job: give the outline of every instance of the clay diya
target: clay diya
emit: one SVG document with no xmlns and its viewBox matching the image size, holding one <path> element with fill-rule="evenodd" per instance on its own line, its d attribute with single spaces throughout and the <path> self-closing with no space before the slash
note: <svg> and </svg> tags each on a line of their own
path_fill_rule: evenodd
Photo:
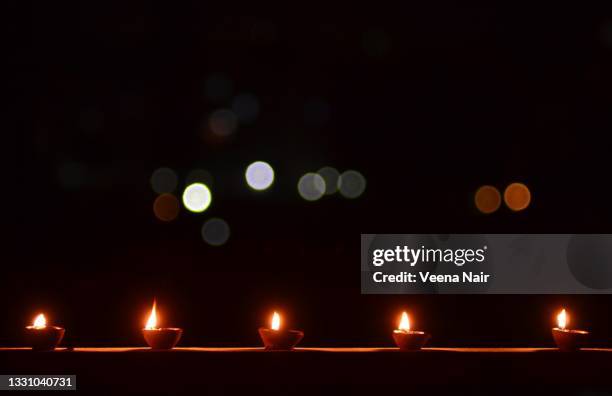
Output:
<svg viewBox="0 0 612 396">
<path fill-rule="evenodd" d="M 29 346 L 31 346 L 32 350 L 41 351 L 47 351 L 54 350 L 59 345 L 63 338 L 65 333 L 65 329 L 61 327 L 47 325 L 45 316 L 41 312 L 34 320 L 33 325 L 26 327 L 26 339 Z"/>
<path fill-rule="evenodd" d="M 399 329 L 394 330 L 393 335 L 394 340 L 399 349 L 403 351 L 416 351 L 421 349 L 429 339 L 430 335 L 422 331 L 418 331 L 410 330 L 410 321 L 407 313 L 403 311 L 398 328 Z"/>
<path fill-rule="evenodd" d="M 281 322 L 280 315 L 276 312 L 273 313 L 270 329 L 263 327 L 259 328 L 259 334 L 266 350 L 292 350 L 302 339 L 305 334 L 301 331 L 297 330 L 281 329 Z"/>
<path fill-rule="evenodd" d="M 181 328 L 161 328 L 157 327 L 157 321 L 156 302 L 154 301 L 150 316 L 145 326 L 142 330 L 143 335 L 146 342 L 152 349 L 161 350 L 168 350 L 174 348 L 181 338 L 183 331 Z"/>
<path fill-rule="evenodd" d="M 559 350 L 564 352 L 577 351 L 584 346 L 589 335 L 589 331 L 569 329 L 566 327 L 569 323 L 569 316 L 563 308 L 562 310 L 557 316 L 558 327 L 553 328 L 552 331 L 553 338 Z"/>
</svg>

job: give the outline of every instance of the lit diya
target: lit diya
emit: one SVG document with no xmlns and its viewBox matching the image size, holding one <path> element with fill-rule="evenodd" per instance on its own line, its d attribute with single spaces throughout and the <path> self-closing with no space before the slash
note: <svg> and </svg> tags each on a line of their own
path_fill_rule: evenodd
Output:
<svg viewBox="0 0 612 396">
<path fill-rule="evenodd" d="M 183 330 L 180 328 L 157 328 L 157 321 L 156 302 L 154 299 L 152 310 L 144 329 L 142 330 L 145 341 L 153 349 L 171 349 L 176 346 L 182 336 Z"/>
<path fill-rule="evenodd" d="M 55 349 L 63 339 L 65 332 L 65 328 L 54 326 L 47 326 L 47 322 L 45 316 L 41 312 L 34 320 L 32 325 L 26 327 L 26 338 L 28 345 L 32 347 L 32 350 L 43 351 L 49 351 Z"/>
<path fill-rule="evenodd" d="M 266 350 L 291 350 L 300 342 L 304 335 L 303 331 L 295 330 L 289 330 L 281 329 L 281 320 L 280 315 L 276 312 L 273 313 L 270 329 L 263 327 L 259 328 L 259 333 Z"/>
<path fill-rule="evenodd" d="M 574 330 L 566 328 L 569 323 L 569 317 L 564 309 L 557 315 L 558 327 L 552 329 L 552 334 L 557 347 L 562 351 L 577 351 L 584 345 L 589 333 L 588 331 L 580 330 Z"/>
<path fill-rule="evenodd" d="M 393 335 L 396 344 L 400 350 L 407 351 L 413 351 L 420 350 L 426 343 L 429 339 L 430 335 L 421 331 L 414 331 L 410 330 L 410 321 L 407 313 L 403 311 L 398 328 L 399 329 L 394 330 Z"/>
</svg>

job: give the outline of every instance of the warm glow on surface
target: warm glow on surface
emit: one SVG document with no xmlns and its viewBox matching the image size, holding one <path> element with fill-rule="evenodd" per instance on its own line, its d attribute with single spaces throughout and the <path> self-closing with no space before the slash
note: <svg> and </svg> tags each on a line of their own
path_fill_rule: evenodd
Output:
<svg viewBox="0 0 612 396">
<path fill-rule="evenodd" d="M 557 315 L 558 328 L 563 329 L 565 329 L 569 321 L 568 315 L 566 313 L 565 309 L 561 309 L 563 310 Z"/>
<path fill-rule="evenodd" d="M 46 319 L 44 315 L 45 314 L 40 313 L 34 320 L 32 328 L 33 327 L 37 329 L 41 329 L 46 327 Z"/>
<path fill-rule="evenodd" d="M 273 314 L 272 320 L 271 323 L 271 329 L 274 330 L 279 330 L 280 328 L 280 315 L 275 311 Z"/>
<path fill-rule="evenodd" d="M 405 311 L 402 314 L 400 322 L 398 328 L 398 330 L 406 332 L 410 331 L 410 323 L 408 315 Z"/>
<path fill-rule="evenodd" d="M 151 313 L 145 326 L 145 329 L 155 329 L 157 326 L 157 322 L 156 305 L 156 301 L 154 301 Z"/>
</svg>

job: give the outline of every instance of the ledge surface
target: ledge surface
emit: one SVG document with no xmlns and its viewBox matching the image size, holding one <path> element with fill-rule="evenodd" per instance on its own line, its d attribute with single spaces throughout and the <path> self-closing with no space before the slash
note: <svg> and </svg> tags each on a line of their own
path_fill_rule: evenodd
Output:
<svg viewBox="0 0 612 396">
<path fill-rule="evenodd" d="M 169 351 L 157 350 L 152 350 L 147 347 L 88 347 L 66 348 L 61 347 L 50 353 L 70 352 L 71 353 L 106 353 L 129 352 L 166 353 L 191 352 L 209 352 L 216 353 L 239 352 L 243 353 L 256 352 L 272 353 L 277 352 L 282 353 L 283 351 L 268 352 L 262 347 L 176 347 Z M 450 353 L 454 352 L 473 353 L 518 353 L 545 352 L 549 351 L 558 352 L 556 348 L 475 348 L 465 347 L 463 348 L 424 348 L 417 353 L 445 352 Z M 302 347 L 297 347 L 290 353 L 303 352 L 355 353 L 371 353 L 390 352 L 413 353 L 415 352 L 401 352 L 398 348 L 392 347 L 369 348 L 361 347 L 342 347 L 338 348 L 326 347 L 317 348 L 313 347 L 304 348 Z M 612 348 L 582 348 L 580 352 L 593 353 L 591 352 L 612 353 Z M 0 353 L 21 351 L 32 352 L 28 347 L 6 347 L 0 349 Z"/>
<path fill-rule="evenodd" d="M 169 351 L 153 351 L 147 348 L 76 348 L 72 350 L 61 348 L 52 352 L 35 352 L 25 348 L 0 348 L 0 374 L 76 374 L 79 389 L 95 386 L 96 390 L 119 387 L 125 390 L 152 391 L 174 390 L 179 383 L 182 389 L 195 389 L 207 384 L 341 384 L 422 385 L 471 385 L 494 384 L 523 385 L 530 384 L 559 386 L 566 385 L 612 386 L 612 349 L 590 348 L 577 352 L 565 353 L 552 348 L 427 348 L 418 352 L 401 352 L 396 348 L 299 348 L 290 352 L 272 352 L 257 348 L 220 348 L 182 347 Z"/>
</svg>

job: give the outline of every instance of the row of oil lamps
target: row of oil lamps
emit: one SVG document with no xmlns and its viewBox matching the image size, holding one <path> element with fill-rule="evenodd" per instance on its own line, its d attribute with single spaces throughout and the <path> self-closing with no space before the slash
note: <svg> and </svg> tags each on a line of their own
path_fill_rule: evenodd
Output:
<svg viewBox="0 0 612 396">
<path fill-rule="evenodd" d="M 271 321 L 271 327 L 259 327 L 259 334 L 266 350 L 291 350 L 300 342 L 304 335 L 302 331 L 281 328 L 281 319 L 278 313 L 274 311 Z M 45 316 L 41 313 L 35 319 L 32 326 L 26 326 L 26 334 L 29 345 L 34 350 L 54 350 L 62 340 L 66 330 L 60 327 L 47 325 Z M 157 309 L 155 300 L 150 315 L 146 324 L 142 331 L 146 343 L 153 349 L 173 349 L 179 341 L 184 331 L 180 328 L 163 328 L 157 327 Z M 578 351 L 584 344 L 589 332 L 581 330 L 568 329 L 569 317 L 563 308 L 557 316 L 558 327 L 552 328 L 552 335 L 560 351 Z M 421 349 L 430 338 L 430 334 L 422 331 L 411 330 L 408 313 L 403 312 L 397 329 L 393 331 L 393 338 L 398 348 L 403 351 L 416 351 Z"/>
</svg>

